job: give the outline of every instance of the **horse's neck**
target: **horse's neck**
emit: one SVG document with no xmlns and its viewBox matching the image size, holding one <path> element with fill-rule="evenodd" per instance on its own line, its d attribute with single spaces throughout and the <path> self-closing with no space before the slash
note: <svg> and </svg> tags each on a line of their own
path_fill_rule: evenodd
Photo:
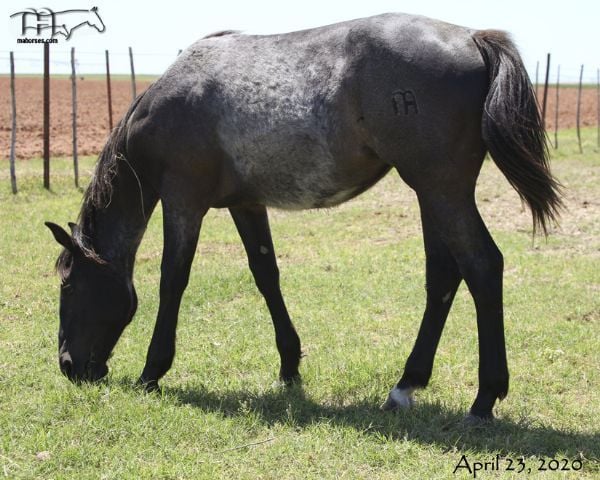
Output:
<svg viewBox="0 0 600 480">
<path fill-rule="evenodd" d="M 104 205 L 96 205 L 91 208 L 84 206 L 83 217 L 83 233 L 89 240 L 94 251 L 104 260 L 129 272 L 133 272 L 133 265 L 137 249 L 140 243 L 157 198 L 151 189 L 144 184 L 125 159 L 117 163 L 117 173 L 111 180 L 111 191 L 106 196 Z"/>
</svg>

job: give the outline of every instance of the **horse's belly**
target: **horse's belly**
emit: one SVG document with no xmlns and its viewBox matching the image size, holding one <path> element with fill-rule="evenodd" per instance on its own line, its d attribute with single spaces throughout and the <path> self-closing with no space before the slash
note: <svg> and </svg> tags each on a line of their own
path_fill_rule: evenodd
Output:
<svg viewBox="0 0 600 480">
<path fill-rule="evenodd" d="M 309 135 L 306 131 L 291 133 L 277 142 L 269 141 L 264 137 L 261 142 L 237 143 L 240 155 L 232 156 L 236 179 L 240 189 L 248 194 L 252 200 L 268 206 L 286 209 L 304 209 L 336 206 L 352 198 L 376 183 L 389 169 L 389 166 L 385 165 L 357 145 L 346 149 L 331 148 L 325 141 L 316 137 L 309 141 Z"/>
<path fill-rule="evenodd" d="M 296 89 L 286 84 L 265 91 L 255 92 L 243 103 L 233 101 L 242 93 L 226 95 L 222 98 L 224 106 L 217 128 L 219 142 L 234 170 L 234 175 L 242 190 L 264 205 L 288 209 L 302 209 L 333 206 L 346 201 L 365 189 L 365 184 L 379 179 L 382 167 L 376 158 L 359 158 L 364 155 L 361 145 L 363 141 L 356 132 L 350 116 L 345 112 L 349 100 L 340 88 L 339 74 L 332 74 L 328 81 L 321 85 L 319 95 L 313 92 L 305 85 Z M 333 71 L 342 70 L 339 61 Z"/>
<path fill-rule="evenodd" d="M 314 142 L 290 142 L 288 137 L 287 141 L 267 148 L 264 144 L 260 147 L 254 145 L 242 156 L 235 158 L 234 163 L 237 176 L 246 191 L 250 191 L 262 204 L 288 209 L 302 209 L 339 203 L 350 197 L 343 193 L 348 188 L 336 179 L 336 161 L 325 145 Z"/>
<path fill-rule="evenodd" d="M 269 117 L 252 121 L 221 124 L 219 132 L 220 142 L 230 160 L 235 172 L 235 177 L 243 190 L 251 193 L 256 200 L 266 205 L 289 209 L 301 209 L 319 206 L 330 197 L 338 195 L 340 186 L 336 180 L 336 171 L 339 166 L 318 122 L 311 121 L 298 115 L 294 118 L 278 119 L 276 114 Z"/>
</svg>

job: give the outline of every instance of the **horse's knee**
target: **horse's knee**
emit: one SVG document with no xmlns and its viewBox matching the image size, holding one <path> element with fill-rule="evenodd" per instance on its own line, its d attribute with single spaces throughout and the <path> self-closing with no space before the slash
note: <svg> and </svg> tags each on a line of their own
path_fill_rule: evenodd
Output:
<svg viewBox="0 0 600 480">
<path fill-rule="evenodd" d="M 277 265 L 270 261 L 265 259 L 252 259 L 249 264 L 252 273 L 257 287 L 263 296 L 267 296 L 279 290 L 279 271 Z"/>
</svg>

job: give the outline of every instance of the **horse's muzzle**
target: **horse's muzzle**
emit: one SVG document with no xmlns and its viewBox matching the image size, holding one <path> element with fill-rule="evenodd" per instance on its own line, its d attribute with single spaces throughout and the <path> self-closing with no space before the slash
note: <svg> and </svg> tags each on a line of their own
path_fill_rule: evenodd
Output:
<svg viewBox="0 0 600 480">
<path fill-rule="evenodd" d="M 93 382 L 102 379 L 108 372 L 107 364 L 90 361 L 75 363 L 68 351 L 64 351 L 59 354 L 59 364 L 61 372 L 71 381 L 76 382 L 84 381 Z"/>
</svg>

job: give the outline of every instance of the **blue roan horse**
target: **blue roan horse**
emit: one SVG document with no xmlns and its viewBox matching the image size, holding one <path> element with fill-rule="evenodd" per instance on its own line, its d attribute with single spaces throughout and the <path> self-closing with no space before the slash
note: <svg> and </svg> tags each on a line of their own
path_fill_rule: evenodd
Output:
<svg viewBox="0 0 600 480">
<path fill-rule="evenodd" d="M 411 406 L 413 390 L 427 386 L 440 336 L 459 283 L 464 279 L 476 304 L 479 345 L 479 390 L 470 415 L 488 419 L 496 400 L 507 395 L 509 380 L 504 341 L 502 291 L 503 258 L 481 219 L 474 198 L 475 185 L 486 151 L 531 209 L 535 226 L 545 231 L 561 206 L 560 187 L 550 174 L 545 135 L 530 82 L 517 51 L 505 33 L 491 30 L 477 31 L 418 16 L 388 14 L 287 34 L 256 37 L 223 31 L 200 40 L 187 49 L 156 83 L 134 102 L 105 145 L 83 203 L 78 224 L 71 224 L 71 234 L 54 224 L 47 224 L 64 249 L 56 263 L 61 277 L 59 348 L 60 369 L 72 380 L 96 380 L 108 373 L 107 358 L 136 311 L 137 299 L 132 280 L 136 252 L 150 216 L 160 198 L 164 216 L 164 246 L 157 321 L 140 381 L 150 390 L 158 389 L 158 380 L 170 369 L 175 353 L 175 333 L 181 298 L 188 280 L 203 217 L 209 208 L 229 208 L 248 255 L 250 268 L 272 316 L 281 363 L 280 378 L 287 383 L 299 378 L 300 340 L 290 320 L 279 286 L 279 275 L 267 217 L 267 207 L 299 209 L 335 206 L 367 190 L 393 168 L 416 193 L 420 205 L 426 255 L 427 304 L 418 336 L 402 377 L 383 405 L 385 410 Z"/>
</svg>

